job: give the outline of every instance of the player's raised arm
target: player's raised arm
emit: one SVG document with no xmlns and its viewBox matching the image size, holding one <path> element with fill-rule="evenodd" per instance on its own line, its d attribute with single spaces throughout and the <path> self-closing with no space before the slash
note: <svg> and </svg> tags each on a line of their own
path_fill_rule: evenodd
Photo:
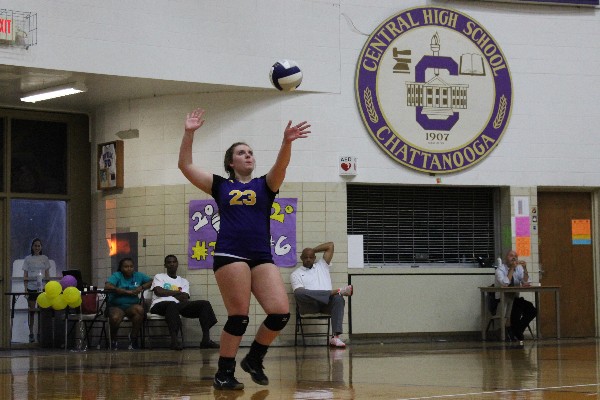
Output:
<svg viewBox="0 0 600 400">
<path fill-rule="evenodd" d="M 277 192 L 284 181 L 287 167 L 289 164 L 291 157 L 292 142 L 300 138 L 306 138 L 311 131 L 307 130 L 312 126 L 305 121 L 292 126 L 292 121 L 289 121 L 284 131 L 283 141 L 276 160 L 274 164 L 266 176 L 267 183 L 272 191 Z"/>
<path fill-rule="evenodd" d="M 201 127 L 205 121 L 203 117 L 205 110 L 198 108 L 189 113 L 185 121 L 185 129 L 180 148 L 178 166 L 186 178 L 194 185 L 206 193 L 211 195 L 211 190 L 213 179 L 212 173 L 204 170 L 193 163 L 192 148 L 195 131 Z"/>
</svg>

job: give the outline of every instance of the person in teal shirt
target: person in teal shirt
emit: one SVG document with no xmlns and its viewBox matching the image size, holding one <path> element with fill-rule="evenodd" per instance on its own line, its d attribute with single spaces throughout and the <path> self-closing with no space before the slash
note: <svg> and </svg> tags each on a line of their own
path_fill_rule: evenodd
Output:
<svg viewBox="0 0 600 400">
<path fill-rule="evenodd" d="M 153 279 L 141 272 L 134 271 L 134 263 L 132 259 L 128 257 L 120 260 L 117 271 L 110 276 L 105 284 L 105 288 L 113 292 L 109 294 L 108 303 L 108 315 L 111 333 L 111 349 L 117 350 L 117 333 L 121 322 L 126 317 L 131 321 L 132 325 L 131 331 L 129 335 L 129 350 L 139 349 L 138 338 L 142 325 L 144 317 L 144 309 L 140 301 L 140 294 L 145 290 L 149 289 Z"/>
</svg>

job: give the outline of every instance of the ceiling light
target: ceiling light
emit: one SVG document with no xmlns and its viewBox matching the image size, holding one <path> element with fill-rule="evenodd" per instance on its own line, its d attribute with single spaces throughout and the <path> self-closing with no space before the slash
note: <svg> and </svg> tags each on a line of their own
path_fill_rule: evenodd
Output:
<svg viewBox="0 0 600 400">
<path fill-rule="evenodd" d="M 48 88 L 30 93 L 21 98 L 21 101 L 33 103 L 59 97 L 70 95 L 88 91 L 84 84 L 78 83 L 71 84 Z"/>
</svg>

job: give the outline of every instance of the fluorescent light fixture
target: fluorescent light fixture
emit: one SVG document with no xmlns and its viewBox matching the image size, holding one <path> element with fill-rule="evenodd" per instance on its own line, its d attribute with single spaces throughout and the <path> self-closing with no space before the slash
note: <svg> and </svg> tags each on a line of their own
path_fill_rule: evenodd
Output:
<svg viewBox="0 0 600 400">
<path fill-rule="evenodd" d="M 24 102 L 36 103 L 36 102 L 69 95 L 88 91 L 84 84 L 78 83 L 73 83 L 71 84 L 48 88 L 30 93 L 19 99 Z"/>
</svg>

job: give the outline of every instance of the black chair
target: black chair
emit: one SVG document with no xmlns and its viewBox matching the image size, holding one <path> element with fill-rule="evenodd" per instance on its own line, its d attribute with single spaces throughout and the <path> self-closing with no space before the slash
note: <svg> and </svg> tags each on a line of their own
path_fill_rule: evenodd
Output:
<svg viewBox="0 0 600 400">
<path fill-rule="evenodd" d="M 119 328 L 115 337 L 110 337 L 111 342 L 114 341 L 121 343 L 125 341 L 128 343 L 129 339 L 130 332 L 133 324 L 131 320 L 125 315 L 119 325 Z M 140 328 L 139 337 L 138 335 L 140 349 L 145 349 L 144 321 L 142 321 L 142 325 Z M 139 297 L 138 304 L 144 306 L 143 297 L 143 292 Z M 109 319 L 107 313 L 107 320 L 111 320 Z M 125 349 L 128 347 L 124 347 Z M 107 307 L 108 310 L 108 304 Z M 110 328 L 110 322 L 109 325 Z"/>
<path fill-rule="evenodd" d="M 102 342 L 105 342 L 106 348 L 110 348 L 110 332 L 108 319 L 105 315 L 106 301 L 106 294 L 97 293 L 91 294 L 83 294 L 82 299 L 86 303 L 74 309 L 68 307 L 65 316 L 65 350 L 67 347 L 69 334 L 75 333 L 75 329 L 80 329 L 79 336 L 76 340 L 85 341 L 86 348 L 90 348 L 94 347 L 93 339 L 98 337 L 98 341 L 95 347 L 99 350 L 102 346 Z M 71 326 L 69 329 L 69 322 L 71 322 Z"/>
<path fill-rule="evenodd" d="M 152 301 L 152 290 L 146 290 L 142 295 L 145 314 L 143 329 L 144 346 L 147 341 L 148 348 L 152 349 L 152 339 L 157 338 L 170 339 L 170 335 L 165 317 L 160 315 L 151 313 L 150 309 Z M 178 333 L 181 339 L 181 344 L 185 347 L 183 328 L 183 323 L 179 328 Z"/>
<path fill-rule="evenodd" d="M 300 333 L 302 339 L 302 343 L 305 348 L 307 345 L 305 339 L 309 337 L 324 337 L 326 347 L 329 343 L 329 340 L 331 328 L 331 315 L 323 313 L 305 314 L 301 314 L 298 304 L 296 306 L 295 342 L 296 347 L 298 344 L 298 334 Z M 311 327 L 320 327 L 326 326 L 326 331 L 313 331 Z M 304 328 L 309 328 L 310 332 L 306 332 Z"/>
</svg>

